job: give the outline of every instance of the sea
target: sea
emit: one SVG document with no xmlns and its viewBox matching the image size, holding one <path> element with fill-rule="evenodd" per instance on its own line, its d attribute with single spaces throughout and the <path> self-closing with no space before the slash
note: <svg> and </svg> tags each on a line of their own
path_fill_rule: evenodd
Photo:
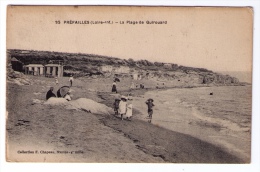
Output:
<svg viewBox="0 0 260 172">
<path fill-rule="evenodd" d="M 243 82 L 252 83 L 252 72 L 246 71 L 220 71 L 222 72 L 218 72 L 220 73 L 232 76 L 238 78 L 240 82 Z"/>
<path fill-rule="evenodd" d="M 164 90 L 152 91 L 146 93 L 144 99 L 150 98 L 154 99 L 154 112 L 152 122 L 152 124 L 174 131 L 189 135 L 223 148 L 227 151 L 242 158 L 246 161 L 250 161 L 251 141 L 251 130 L 252 108 L 252 85 L 247 85 L 245 86 L 222 86 L 208 87 L 186 88 L 180 88 Z M 145 109 L 145 105 L 136 105 L 138 110 Z M 147 112 L 143 112 L 145 115 Z"/>
</svg>

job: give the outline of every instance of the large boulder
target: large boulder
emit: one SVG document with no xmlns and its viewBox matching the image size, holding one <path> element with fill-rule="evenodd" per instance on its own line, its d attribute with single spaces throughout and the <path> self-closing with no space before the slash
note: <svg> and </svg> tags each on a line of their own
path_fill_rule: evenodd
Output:
<svg viewBox="0 0 260 172">
<path fill-rule="evenodd" d="M 76 100 L 69 101 L 67 105 L 67 109 L 70 109 L 81 110 L 96 114 L 103 114 L 108 115 L 113 114 L 113 112 L 112 108 L 106 106 L 106 105 L 96 102 L 93 100 L 85 98 L 80 98 Z"/>
</svg>

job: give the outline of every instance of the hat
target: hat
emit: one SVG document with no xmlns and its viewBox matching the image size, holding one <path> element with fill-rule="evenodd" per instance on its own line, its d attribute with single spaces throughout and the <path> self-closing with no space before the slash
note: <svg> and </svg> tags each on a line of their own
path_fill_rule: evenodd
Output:
<svg viewBox="0 0 260 172">
<path fill-rule="evenodd" d="M 146 101 L 150 101 L 153 102 L 154 100 L 150 98 Z"/>
<path fill-rule="evenodd" d="M 122 95 L 121 98 L 122 99 L 128 100 L 127 99 L 127 97 L 126 97 Z"/>
</svg>

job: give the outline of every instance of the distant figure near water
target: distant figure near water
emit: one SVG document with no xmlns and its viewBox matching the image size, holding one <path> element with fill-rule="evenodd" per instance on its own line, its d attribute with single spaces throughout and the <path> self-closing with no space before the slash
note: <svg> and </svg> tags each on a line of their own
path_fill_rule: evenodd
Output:
<svg viewBox="0 0 260 172">
<path fill-rule="evenodd" d="M 112 85 L 112 92 L 113 92 L 117 93 L 116 82 L 114 81 Z"/>
<path fill-rule="evenodd" d="M 153 103 L 153 99 L 148 99 L 145 103 L 147 104 L 148 108 L 148 118 L 149 118 L 151 119 L 147 122 L 151 122 L 152 117 L 153 113 L 153 106 L 155 106 Z"/>
<path fill-rule="evenodd" d="M 51 89 L 47 92 L 46 96 L 46 100 L 47 100 L 52 97 L 56 97 L 56 96 L 53 92 L 54 88 L 52 87 L 49 88 Z"/>
</svg>

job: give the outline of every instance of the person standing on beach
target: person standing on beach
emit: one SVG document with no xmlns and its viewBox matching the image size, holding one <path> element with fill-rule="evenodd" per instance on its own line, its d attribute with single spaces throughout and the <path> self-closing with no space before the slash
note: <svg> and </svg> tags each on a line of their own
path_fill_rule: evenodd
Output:
<svg viewBox="0 0 260 172">
<path fill-rule="evenodd" d="M 113 92 L 117 93 L 116 82 L 114 81 L 112 85 L 112 92 Z"/>
<path fill-rule="evenodd" d="M 132 100 L 132 96 L 128 96 L 127 108 L 126 113 L 126 119 L 131 121 L 132 115 L 132 111 L 133 107 L 132 102 L 133 98 Z"/>
<path fill-rule="evenodd" d="M 153 103 L 153 99 L 148 99 L 145 103 L 147 104 L 148 108 L 148 118 L 152 119 L 153 111 L 153 106 L 155 106 Z"/>
<path fill-rule="evenodd" d="M 56 97 L 56 96 L 53 92 L 54 88 L 52 87 L 49 88 L 51 89 L 47 92 L 46 96 L 46 100 L 47 100 L 52 97 Z"/>
<path fill-rule="evenodd" d="M 116 98 L 114 104 L 113 103 L 114 107 L 114 111 L 116 116 L 118 115 L 119 106 L 120 100 L 119 98 Z"/>
<path fill-rule="evenodd" d="M 121 100 L 119 104 L 119 107 L 118 112 L 121 116 L 121 120 L 123 120 L 123 115 L 127 114 L 126 113 L 127 107 L 127 99 L 124 95 L 123 97 L 122 95 Z"/>
<path fill-rule="evenodd" d="M 70 85 L 70 87 L 72 87 L 73 81 L 74 79 L 72 75 L 71 75 L 69 79 Z"/>
</svg>

